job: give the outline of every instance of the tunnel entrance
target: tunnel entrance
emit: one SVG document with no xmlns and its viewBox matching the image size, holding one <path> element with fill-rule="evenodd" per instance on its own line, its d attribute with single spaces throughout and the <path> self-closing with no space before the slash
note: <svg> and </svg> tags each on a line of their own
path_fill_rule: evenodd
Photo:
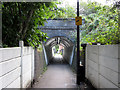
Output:
<svg viewBox="0 0 120 90">
<path fill-rule="evenodd" d="M 46 42 L 45 44 L 45 48 L 47 57 L 48 64 L 54 63 L 58 63 L 61 64 L 59 63 L 64 64 L 62 63 L 72 64 L 73 58 L 73 53 L 74 49 L 73 51 L 74 43 L 72 41 L 65 37 L 60 36 L 56 36 L 56 37 L 49 38 Z"/>
<path fill-rule="evenodd" d="M 76 35 L 77 31 L 76 30 L 77 28 L 75 24 L 75 19 L 71 18 L 67 19 L 57 18 L 59 19 L 47 19 L 47 21 L 48 22 L 44 23 L 44 26 L 40 26 L 38 27 L 42 32 L 47 33 L 47 35 L 49 38 L 46 42 L 45 41 L 43 46 L 44 50 L 46 65 L 47 63 L 48 67 L 53 65 L 49 65 L 52 64 L 51 62 L 53 62 L 54 66 L 53 64 L 54 67 L 55 63 L 57 63 L 57 66 L 59 66 L 59 64 L 62 65 L 66 65 L 72 67 L 72 69 L 76 74 L 77 70 L 77 61 L 76 54 L 77 56 L 76 51 L 76 38 L 74 34 L 73 36 L 74 32 Z M 59 59 L 60 60 L 55 59 L 53 54 L 52 52 L 52 48 L 56 45 L 62 45 L 64 48 L 62 58 L 62 63 L 61 60 Z M 56 61 L 54 60 L 60 61 L 60 62 L 54 62 Z M 81 26 L 80 27 L 81 29 Z"/>
</svg>

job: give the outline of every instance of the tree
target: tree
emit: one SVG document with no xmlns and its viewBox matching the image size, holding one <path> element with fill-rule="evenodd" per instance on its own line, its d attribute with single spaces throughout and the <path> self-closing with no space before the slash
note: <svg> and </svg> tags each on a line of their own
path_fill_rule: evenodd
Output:
<svg viewBox="0 0 120 90">
<path fill-rule="evenodd" d="M 98 9 L 98 6 L 95 6 L 95 10 L 97 11 L 96 13 L 92 13 L 85 17 L 86 23 L 84 26 L 85 31 L 84 32 L 83 30 L 84 34 L 82 32 L 82 43 L 94 43 L 92 42 L 96 43 L 109 44 L 119 44 L 120 42 L 120 37 L 119 39 L 120 35 L 118 29 L 118 14 L 117 9 L 109 6 L 104 5 L 103 7 L 101 4 L 101 7 L 100 5 Z M 85 34 L 87 35 L 84 35 Z"/>
<path fill-rule="evenodd" d="M 95 43 L 99 43 L 108 45 L 109 44 L 119 44 L 120 42 L 120 33 L 118 27 L 119 29 L 118 22 L 119 22 L 118 17 L 118 10 L 115 6 L 115 5 L 108 6 L 106 5 L 102 5 L 98 3 L 94 2 L 89 2 L 85 4 L 81 3 L 81 5 L 83 5 L 82 9 L 81 9 L 80 13 L 85 20 L 85 24 L 81 26 L 83 27 L 79 29 L 81 30 L 80 34 L 81 33 L 80 35 L 81 41 L 80 43 L 91 43 L 89 44 Z"/>
<path fill-rule="evenodd" d="M 85 15 L 86 16 L 90 14 L 98 12 L 96 10 L 96 9 L 100 9 L 101 8 L 100 5 L 102 5 L 96 2 L 94 2 L 88 1 L 88 3 L 84 2 L 81 0 L 80 3 L 80 13 L 79 11 L 80 15 L 84 15 L 83 16 Z"/>
<path fill-rule="evenodd" d="M 60 7 L 59 10 L 58 16 L 57 14 L 56 17 L 53 18 L 75 18 L 76 14 L 76 12 L 75 8 L 72 7 L 68 5 L 65 7 Z"/>
<path fill-rule="evenodd" d="M 58 11 L 57 9 L 57 5 L 55 5 L 59 3 L 55 2 L 23 2 L 5 2 L 3 3 L 2 16 L 2 27 L 3 33 L 2 37 L 3 41 L 3 46 L 10 46 L 8 47 L 14 46 L 18 46 L 18 44 L 19 40 L 23 40 L 25 43 L 25 45 L 29 45 L 36 46 L 41 43 L 40 42 L 40 41 L 45 40 L 47 36 L 46 34 L 37 29 L 39 25 L 44 25 L 45 19 L 52 18 L 54 18 L 55 14 L 56 16 Z"/>
</svg>

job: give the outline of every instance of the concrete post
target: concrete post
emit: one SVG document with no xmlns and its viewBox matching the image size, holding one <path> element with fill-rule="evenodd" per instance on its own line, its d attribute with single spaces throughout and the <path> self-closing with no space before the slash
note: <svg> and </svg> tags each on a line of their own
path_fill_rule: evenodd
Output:
<svg viewBox="0 0 120 90">
<path fill-rule="evenodd" d="M 34 50 L 32 46 L 31 50 L 32 54 L 31 52 L 31 88 L 34 83 Z"/>
<path fill-rule="evenodd" d="M 23 74 L 23 69 L 22 71 L 23 67 L 22 65 L 23 63 L 23 52 L 24 42 L 23 41 L 19 41 L 19 47 L 21 47 L 21 62 L 20 66 L 21 64 L 21 68 L 20 81 L 20 85 L 22 89 L 23 87 L 23 78 L 22 80 Z"/>
</svg>

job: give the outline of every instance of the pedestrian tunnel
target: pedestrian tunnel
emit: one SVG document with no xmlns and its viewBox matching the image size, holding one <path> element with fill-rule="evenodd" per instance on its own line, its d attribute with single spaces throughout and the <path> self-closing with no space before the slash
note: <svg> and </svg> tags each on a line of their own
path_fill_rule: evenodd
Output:
<svg viewBox="0 0 120 90">
<path fill-rule="evenodd" d="M 49 38 L 44 45 L 44 49 L 45 59 L 47 64 L 56 63 L 67 63 L 71 65 L 72 65 L 73 58 L 74 54 L 74 43 L 72 41 L 65 37 L 60 36 L 56 36 L 56 37 Z"/>
</svg>

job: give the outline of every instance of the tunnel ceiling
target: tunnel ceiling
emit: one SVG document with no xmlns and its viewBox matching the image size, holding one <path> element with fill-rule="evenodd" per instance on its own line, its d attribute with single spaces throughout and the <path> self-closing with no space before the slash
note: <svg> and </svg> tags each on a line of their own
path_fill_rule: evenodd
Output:
<svg viewBox="0 0 120 90">
<path fill-rule="evenodd" d="M 65 47 L 69 47 L 74 45 L 73 42 L 65 37 L 55 37 L 48 39 L 46 43 L 45 42 L 45 46 L 53 47 L 54 46 L 58 44 L 59 44 Z"/>
</svg>

